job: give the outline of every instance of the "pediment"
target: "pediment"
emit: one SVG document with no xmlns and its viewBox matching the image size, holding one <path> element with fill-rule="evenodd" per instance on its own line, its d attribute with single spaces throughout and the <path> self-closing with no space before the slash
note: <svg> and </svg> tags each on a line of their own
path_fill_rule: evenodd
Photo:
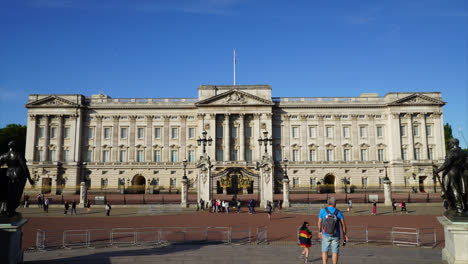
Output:
<svg viewBox="0 0 468 264">
<path fill-rule="evenodd" d="M 272 101 L 264 99 L 255 95 L 244 92 L 237 89 L 231 89 L 231 90 L 198 102 L 194 105 L 199 106 L 237 106 L 235 105 L 244 106 L 248 105 L 257 106 L 259 105 L 264 106 L 270 106 L 274 105 Z"/>
<path fill-rule="evenodd" d="M 26 107 L 75 107 L 79 107 L 80 105 L 55 95 L 52 95 L 27 104 Z"/>
<path fill-rule="evenodd" d="M 445 102 L 422 94 L 416 93 L 397 100 L 391 103 L 389 103 L 390 106 L 405 105 L 445 105 Z"/>
</svg>

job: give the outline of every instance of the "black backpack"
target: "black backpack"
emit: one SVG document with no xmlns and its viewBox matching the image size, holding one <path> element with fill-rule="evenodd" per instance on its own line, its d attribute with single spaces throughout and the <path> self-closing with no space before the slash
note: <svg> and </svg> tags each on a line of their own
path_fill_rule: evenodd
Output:
<svg viewBox="0 0 468 264">
<path fill-rule="evenodd" d="M 322 225 L 323 231 L 324 232 L 330 235 L 335 235 L 336 231 L 336 227 L 338 219 L 337 216 L 339 210 L 335 208 L 335 212 L 333 214 L 329 212 L 328 208 L 325 208 L 327 214 L 325 217 L 325 219 Z"/>
</svg>

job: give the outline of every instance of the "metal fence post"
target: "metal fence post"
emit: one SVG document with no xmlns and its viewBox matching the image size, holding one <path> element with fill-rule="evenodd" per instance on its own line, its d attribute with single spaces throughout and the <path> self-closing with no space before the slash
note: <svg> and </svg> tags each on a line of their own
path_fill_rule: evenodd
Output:
<svg viewBox="0 0 468 264">
<path fill-rule="evenodd" d="M 366 225 L 366 242 L 368 245 L 369 241 L 368 232 L 368 228 Z"/>
<path fill-rule="evenodd" d="M 420 230 L 418 227 L 417 231 L 417 235 L 416 240 L 417 246 L 420 246 Z"/>
<path fill-rule="evenodd" d="M 62 247 L 65 248 L 65 242 L 66 232 L 63 232 L 62 239 Z"/>
</svg>

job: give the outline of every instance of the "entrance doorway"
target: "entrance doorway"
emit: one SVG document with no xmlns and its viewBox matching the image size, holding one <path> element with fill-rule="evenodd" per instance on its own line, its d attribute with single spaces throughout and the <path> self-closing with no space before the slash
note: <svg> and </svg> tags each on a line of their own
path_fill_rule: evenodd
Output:
<svg viewBox="0 0 468 264">
<path fill-rule="evenodd" d="M 42 182 L 41 193 L 44 194 L 50 194 L 51 192 L 52 179 L 50 178 L 42 178 Z"/>
<path fill-rule="evenodd" d="M 135 175 L 132 180 L 132 184 L 130 192 L 133 193 L 140 194 L 144 194 L 145 192 L 146 181 L 144 177 L 141 175 Z"/>
<path fill-rule="evenodd" d="M 324 183 L 322 187 L 322 191 L 320 192 L 329 193 L 335 193 L 335 176 L 331 174 L 327 174 L 324 179 Z"/>
</svg>

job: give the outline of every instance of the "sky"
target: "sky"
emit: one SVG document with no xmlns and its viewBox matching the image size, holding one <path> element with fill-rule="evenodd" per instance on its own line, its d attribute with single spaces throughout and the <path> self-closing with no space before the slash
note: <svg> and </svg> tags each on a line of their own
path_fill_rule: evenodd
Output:
<svg viewBox="0 0 468 264">
<path fill-rule="evenodd" d="M 254 84 L 270 84 L 274 97 L 353 97 L 365 93 L 377 93 L 382 96 L 389 92 L 441 92 L 444 102 L 444 122 L 450 123 L 456 136 L 460 127 L 465 139 L 460 136 L 461 147 L 468 147 L 468 0 L 342 1 L 214 0 L 0 0 L 0 128 L 12 123 L 27 124 L 27 112 L 24 107 L 29 94 L 81 94 L 88 95 L 103 93 L 120 98 L 197 97 L 197 87 L 202 84 L 229 85 L 233 84 L 233 48 L 237 56 L 236 83 L 241 85 Z"/>
</svg>

